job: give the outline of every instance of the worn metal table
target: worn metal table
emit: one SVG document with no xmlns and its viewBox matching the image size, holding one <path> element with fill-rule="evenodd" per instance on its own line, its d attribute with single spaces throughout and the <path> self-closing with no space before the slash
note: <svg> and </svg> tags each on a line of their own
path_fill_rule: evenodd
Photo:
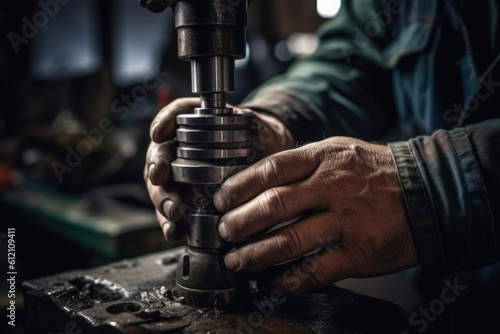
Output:
<svg viewBox="0 0 500 334">
<path fill-rule="evenodd" d="M 30 333 L 209 333 L 298 333 L 398 333 L 405 320 L 404 312 L 400 307 L 389 302 L 357 294 L 333 285 L 312 293 L 287 298 L 277 293 L 269 295 L 254 289 L 248 299 L 229 309 L 206 308 L 198 309 L 184 304 L 182 298 L 176 297 L 174 288 L 176 264 L 180 249 L 176 248 L 87 270 L 68 272 L 23 282 L 23 288 L 27 314 L 27 327 Z"/>
</svg>

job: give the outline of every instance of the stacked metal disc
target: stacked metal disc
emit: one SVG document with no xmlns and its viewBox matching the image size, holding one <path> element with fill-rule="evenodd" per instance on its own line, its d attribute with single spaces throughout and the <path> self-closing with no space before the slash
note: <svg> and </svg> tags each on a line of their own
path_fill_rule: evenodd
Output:
<svg viewBox="0 0 500 334">
<path fill-rule="evenodd" d="M 191 61 L 193 92 L 200 94 L 201 106 L 195 110 L 195 114 L 185 114 L 177 116 L 178 127 L 177 132 L 177 159 L 171 163 L 172 177 L 174 181 L 192 186 L 195 194 L 193 202 L 190 206 L 192 210 L 186 218 L 187 236 L 187 246 L 179 262 L 176 279 L 179 294 L 185 297 L 187 303 L 205 307 L 216 306 L 220 307 L 235 303 L 246 291 L 245 280 L 224 266 L 224 257 L 230 246 L 218 235 L 218 225 L 221 215 L 213 204 L 213 196 L 218 186 L 224 182 L 227 178 L 248 166 L 251 158 L 252 120 L 251 114 L 235 114 L 232 108 L 226 107 L 225 94 L 234 90 L 234 59 L 230 57 L 214 56 L 197 58 Z"/>
<path fill-rule="evenodd" d="M 231 175 L 242 169 L 248 164 L 251 153 L 250 148 L 252 117 L 247 114 L 232 114 L 232 109 L 225 109 L 229 113 L 219 114 L 207 114 L 205 108 L 197 108 L 193 114 L 178 115 L 177 120 L 179 127 L 177 131 L 177 140 L 179 144 L 177 151 L 177 160 L 172 163 L 173 180 L 191 184 L 220 184 Z"/>
<path fill-rule="evenodd" d="M 191 73 L 192 91 L 199 94 L 201 99 L 201 107 L 195 110 L 195 114 L 177 116 L 179 128 L 177 132 L 178 147 L 176 160 L 171 164 L 172 180 L 192 187 L 193 192 L 197 194 L 190 206 L 192 210 L 185 219 L 187 224 L 187 246 L 181 257 L 176 275 L 176 282 L 179 294 L 185 297 L 188 304 L 203 306 L 221 306 L 235 303 L 249 284 L 224 266 L 224 257 L 230 247 L 218 236 L 217 227 L 221 214 L 213 206 L 213 194 L 217 186 L 230 176 L 243 169 L 250 163 L 251 153 L 250 146 L 252 119 L 250 115 L 234 114 L 232 109 L 226 107 L 225 94 L 234 91 L 234 79 L 235 59 L 245 58 L 246 46 L 247 0 L 240 1 L 216 0 L 139 0 L 140 4 L 155 12 L 160 12 L 171 6 L 175 15 L 179 58 L 191 61 Z"/>
</svg>

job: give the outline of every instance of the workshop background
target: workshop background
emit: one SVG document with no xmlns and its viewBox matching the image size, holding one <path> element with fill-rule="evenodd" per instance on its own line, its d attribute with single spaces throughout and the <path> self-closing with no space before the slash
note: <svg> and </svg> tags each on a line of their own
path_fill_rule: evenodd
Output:
<svg viewBox="0 0 500 334">
<path fill-rule="evenodd" d="M 0 91 L 2 103 L 0 117 L 0 151 L 1 273 L 7 271 L 5 234 L 8 228 L 15 228 L 17 282 L 16 286 L 17 328 L 7 328 L 10 333 L 23 333 L 22 319 L 23 309 L 21 281 L 75 269 L 89 268 L 174 247 L 165 242 L 157 221 L 142 178 L 146 150 L 149 143 L 149 125 L 155 114 L 164 106 L 176 98 L 191 96 L 189 63 L 177 59 L 177 45 L 172 13 L 154 14 L 140 7 L 136 0 L 33 0 L 29 1 L 4 1 L 0 6 L 0 23 L 3 33 L 0 51 Z M 236 93 L 228 95 L 228 102 L 237 104 L 255 87 L 286 69 L 293 60 L 313 52 L 317 42 L 314 32 L 321 23 L 335 15 L 341 1 L 285 0 L 253 0 L 249 9 L 248 38 L 248 56 L 236 63 Z M 416 283 L 420 271 L 416 269 L 380 278 L 344 281 L 337 284 L 354 291 L 394 302 L 408 312 L 425 303 Z M 0 301 L 1 329 L 6 325 L 7 285 L 2 277 Z"/>
</svg>

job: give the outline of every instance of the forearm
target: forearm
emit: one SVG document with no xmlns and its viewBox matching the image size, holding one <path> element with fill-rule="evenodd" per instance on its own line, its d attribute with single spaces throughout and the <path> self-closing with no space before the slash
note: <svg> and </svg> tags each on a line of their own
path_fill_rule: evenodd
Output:
<svg viewBox="0 0 500 334">
<path fill-rule="evenodd" d="M 318 140 L 331 136 L 348 136 L 366 139 L 377 139 L 390 130 L 396 120 L 392 94 L 392 78 L 383 53 L 384 48 L 390 40 L 389 33 L 383 29 L 375 36 L 366 41 L 359 41 L 364 36 L 362 31 L 367 24 L 376 20 L 371 13 L 382 9 L 380 1 L 360 1 L 355 0 L 344 3 L 337 17 L 325 23 L 318 31 L 319 46 L 311 56 L 297 61 L 282 75 L 271 80 L 255 90 L 242 105 L 275 115 L 289 128 L 298 142 Z"/>
<path fill-rule="evenodd" d="M 500 191 L 500 161 L 499 157 L 500 137 L 500 119 L 447 131 L 439 130 L 431 136 L 422 136 L 403 142 L 390 144 L 396 164 L 406 204 L 408 222 L 411 228 L 420 261 L 424 270 L 429 274 L 448 273 L 495 263 L 500 259 L 498 240 L 500 229 L 499 222 L 498 195 Z"/>
</svg>

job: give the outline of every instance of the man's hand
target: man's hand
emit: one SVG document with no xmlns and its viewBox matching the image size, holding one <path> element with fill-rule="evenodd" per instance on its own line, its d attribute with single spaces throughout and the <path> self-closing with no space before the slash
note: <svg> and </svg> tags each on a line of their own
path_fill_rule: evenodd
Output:
<svg viewBox="0 0 500 334">
<path fill-rule="evenodd" d="M 335 137 L 270 156 L 228 179 L 215 195 L 214 202 L 219 211 L 225 212 L 219 224 L 219 233 L 224 240 L 234 243 L 243 241 L 243 245 L 228 254 L 225 259 L 226 267 L 243 272 L 259 270 L 281 264 L 309 254 L 306 258 L 297 265 L 297 261 L 283 265 L 272 278 L 272 282 L 284 292 L 289 294 L 305 292 L 324 285 L 350 277 L 367 277 L 391 273 L 417 265 L 417 258 L 410 231 L 405 220 L 404 205 L 395 167 L 388 147 L 343 137 Z M 265 233 L 280 224 L 298 218 L 292 223 Z"/>
<path fill-rule="evenodd" d="M 176 146 L 175 139 L 177 125 L 176 120 L 176 115 L 193 113 L 193 109 L 200 106 L 200 100 L 196 98 L 184 98 L 176 100 L 161 110 L 152 122 L 150 131 L 151 143 L 148 149 L 144 173 L 144 177 L 150 197 L 156 209 L 156 215 L 167 241 L 173 242 L 181 239 L 185 233 L 185 226 L 182 219 L 194 195 L 190 192 L 190 188 L 170 181 L 170 164 L 176 157 Z M 291 134 L 279 120 L 272 116 L 245 110 L 234 109 L 239 113 L 252 113 L 257 124 L 258 136 L 253 143 L 253 148 L 258 159 L 277 152 L 294 147 L 294 142 Z"/>
</svg>

